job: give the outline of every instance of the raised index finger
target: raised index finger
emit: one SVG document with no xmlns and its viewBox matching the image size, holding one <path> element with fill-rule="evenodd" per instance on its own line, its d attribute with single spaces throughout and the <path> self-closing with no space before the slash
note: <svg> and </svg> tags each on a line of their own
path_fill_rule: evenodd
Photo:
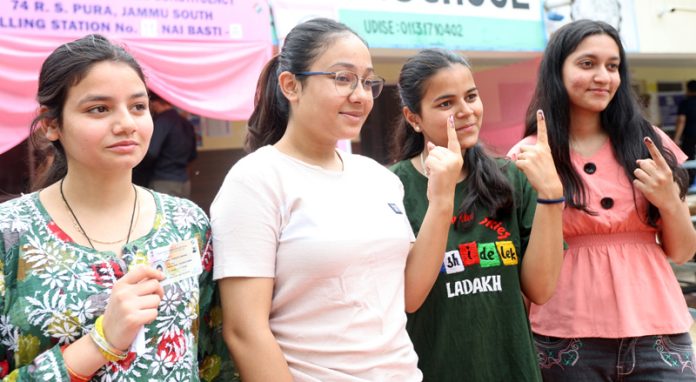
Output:
<svg viewBox="0 0 696 382">
<path fill-rule="evenodd" d="M 448 139 L 447 146 L 448 150 L 458 154 L 462 153 L 461 152 L 461 146 L 457 134 L 454 119 L 454 115 L 449 115 L 447 122 L 447 135 Z"/>
<path fill-rule="evenodd" d="M 659 150 L 655 144 L 648 136 L 644 137 L 644 142 L 647 147 L 652 158 L 658 166 L 663 167 L 669 167 L 669 166 Z"/>
<path fill-rule="evenodd" d="M 537 144 L 548 145 L 548 136 L 545 118 L 543 111 L 540 109 L 536 111 L 537 123 Z"/>
</svg>

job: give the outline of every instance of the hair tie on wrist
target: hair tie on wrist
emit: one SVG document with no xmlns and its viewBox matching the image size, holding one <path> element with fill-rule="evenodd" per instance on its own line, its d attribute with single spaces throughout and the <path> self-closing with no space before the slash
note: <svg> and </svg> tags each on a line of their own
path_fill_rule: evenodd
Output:
<svg viewBox="0 0 696 382">
<path fill-rule="evenodd" d="M 563 195 L 562 197 L 554 199 L 549 199 L 537 198 L 537 203 L 540 204 L 556 204 L 563 203 L 565 202 L 565 198 Z"/>
</svg>

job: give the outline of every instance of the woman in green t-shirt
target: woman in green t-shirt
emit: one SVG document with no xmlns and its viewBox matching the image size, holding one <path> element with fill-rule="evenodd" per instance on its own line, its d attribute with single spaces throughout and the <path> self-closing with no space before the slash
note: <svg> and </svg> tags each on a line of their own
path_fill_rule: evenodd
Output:
<svg viewBox="0 0 696 382">
<path fill-rule="evenodd" d="M 541 138 L 536 145 L 526 147 L 515 163 L 490 157 L 477 142 L 482 122 L 483 106 L 469 64 L 461 57 L 443 50 L 428 49 L 409 59 L 401 71 L 398 85 L 403 108 L 403 119 L 397 130 L 394 148 L 396 163 L 391 169 L 402 179 L 405 190 L 404 205 L 414 231 L 419 231 L 427 203 L 426 188 L 433 145 L 443 146 L 446 142 L 448 117 L 453 119 L 464 162 L 459 182 L 455 192 L 455 215 L 452 219 L 443 262 L 437 269 L 421 269 L 432 274 L 433 286 L 423 300 L 407 307 L 410 313 L 407 327 L 419 357 L 419 365 L 427 381 L 539 381 L 540 377 L 522 294 L 536 303 L 542 303 L 552 296 L 562 261 L 562 226 L 563 190 L 547 142 Z M 544 126 L 543 112 L 538 111 L 539 126 Z"/>
</svg>

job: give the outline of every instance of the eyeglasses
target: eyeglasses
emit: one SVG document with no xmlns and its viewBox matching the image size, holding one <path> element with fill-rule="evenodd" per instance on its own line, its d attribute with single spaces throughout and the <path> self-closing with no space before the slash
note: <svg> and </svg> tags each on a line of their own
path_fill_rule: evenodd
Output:
<svg viewBox="0 0 696 382">
<path fill-rule="evenodd" d="M 370 91 L 373 98 L 377 98 L 381 93 L 384 86 L 385 80 L 379 76 L 373 75 L 366 78 L 362 78 L 350 71 L 340 71 L 336 72 L 305 72 L 295 73 L 296 76 L 309 76 L 320 75 L 333 76 L 335 87 L 338 93 L 343 96 L 348 96 L 354 92 L 359 82 L 362 84 L 362 88 L 366 91 Z"/>
</svg>

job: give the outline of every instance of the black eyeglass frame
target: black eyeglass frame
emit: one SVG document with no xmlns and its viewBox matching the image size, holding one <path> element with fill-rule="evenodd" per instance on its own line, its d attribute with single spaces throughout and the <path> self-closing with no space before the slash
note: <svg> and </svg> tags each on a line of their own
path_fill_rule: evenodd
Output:
<svg viewBox="0 0 696 382">
<path fill-rule="evenodd" d="M 339 73 L 350 73 L 356 76 L 357 80 L 351 87 L 351 91 L 348 95 L 352 94 L 358 86 L 358 82 L 362 84 L 364 91 L 365 89 L 365 82 L 368 78 L 363 78 L 353 72 L 346 70 L 331 72 L 319 71 L 314 71 L 294 73 L 295 76 L 306 76 L 325 75 L 329 75 L 334 77 L 334 84 L 336 84 L 336 78 Z M 383 90 L 386 80 L 380 76 L 374 75 L 369 78 L 376 78 L 380 80 L 379 92 L 375 95 L 373 91 L 373 99 L 377 99 Z M 370 91 L 372 92 L 373 87 L 370 85 Z"/>
</svg>

